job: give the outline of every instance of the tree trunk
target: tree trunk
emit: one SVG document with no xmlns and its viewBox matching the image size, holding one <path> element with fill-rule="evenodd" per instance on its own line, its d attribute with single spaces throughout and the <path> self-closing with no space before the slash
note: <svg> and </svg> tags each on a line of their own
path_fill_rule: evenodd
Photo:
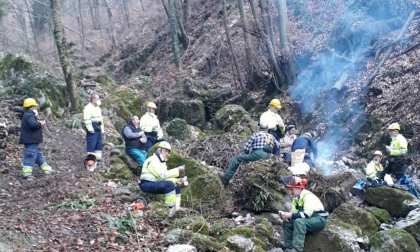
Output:
<svg viewBox="0 0 420 252">
<path fill-rule="evenodd" d="M 223 22 L 228 43 L 230 51 L 231 52 L 238 79 L 239 79 L 242 96 L 246 96 L 247 89 L 246 89 L 243 78 L 240 72 L 238 61 L 237 57 L 234 51 L 230 36 L 229 29 L 227 21 L 227 13 L 226 0 L 223 0 Z"/>
<path fill-rule="evenodd" d="M 185 50 L 188 48 L 189 44 L 189 39 L 187 35 L 186 34 L 182 20 L 181 15 L 180 17 L 181 10 L 177 4 L 176 0 L 175 3 L 175 8 L 178 25 L 178 38 Z"/>
<path fill-rule="evenodd" d="M 107 12 L 109 23 L 109 27 L 110 31 L 108 33 L 110 34 L 112 45 L 112 49 L 117 49 L 118 43 L 118 42 L 114 25 L 112 18 L 113 20 L 112 12 L 107 0 L 103 0 L 105 4 L 106 10 L 107 8 Z"/>
<path fill-rule="evenodd" d="M 79 98 L 76 87 L 74 82 L 73 77 L 71 66 L 68 57 L 67 46 L 62 19 L 61 8 L 59 4 L 59 0 L 50 0 L 50 4 L 52 11 L 54 29 L 53 33 L 57 48 L 63 72 L 70 98 L 71 106 L 74 111 L 78 111 L 80 103 L 79 102 Z"/>
<path fill-rule="evenodd" d="M 190 0 L 184 0 L 183 3 L 183 11 L 184 17 L 183 15 L 184 20 L 184 24 L 187 28 L 188 24 L 188 23 L 191 17 L 191 7 Z"/>
<path fill-rule="evenodd" d="M 42 59 L 42 56 L 39 47 L 38 39 L 36 30 L 33 23 L 32 18 L 31 12 L 29 8 L 28 0 L 25 0 L 25 3 L 27 11 L 29 16 L 29 20 L 30 24 L 34 39 L 36 49 L 39 59 Z"/>
<path fill-rule="evenodd" d="M 278 20 L 278 25 L 280 37 L 280 42 L 281 48 L 283 52 L 285 60 L 287 63 L 287 69 L 286 73 L 287 81 L 287 85 L 293 85 L 295 81 L 296 70 L 296 66 L 293 58 L 291 54 L 288 40 L 287 21 L 288 23 L 287 12 L 287 5 L 286 0 L 277 0 Z"/>
<path fill-rule="evenodd" d="M 129 9 L 127 4 L 127 0 L 121 0 L 121 2 L 123 13 L 124 18 L 128 28 L 130 28 L 130 16 Z"/>
<path fill-rule="evenodd" d="M 281 85 L 276 84 L 276 88 L 280 89 L 280 86 L 284 84 L 286 82 L 286 78 L 281 70 L 277 60 L 277 57 L 275 56 L 275 52 L 271 39 L 267 34 L 271 33 L 270 32 L 270 30 L 269 23 L 270 25 L 269 19 L 267 15 L 267 9 L 266 0 L 260 0 L 260 5 L 262 17 L 263 25 L 264 29 L 262 31 L 263 35 L 265 39 L 269 55 L 269 59 L 272 66 L 273 67 L 276 78 L 276 79 L 280 84 Z"/>
<path fill-rule="evenodd" d="M 242 0 L 238 0 L 238 5 L 240 13 L 242 26 L 245 45 L 245 50 L 248 67 L 249 74 L 250 78 L 250 82 L 252 82 L 252 75 L 253 71 L 252 66 L 253 66 L 252 61 L 252 56 L 250 46 L 250 37 L 248 31 L 248 23 L 246 13 L 244 7 L 244 1 Z"/>
<path fill-rule="evenodd" d="M 82 49 L 82 54 L 84 57 L 86 48 L 85 43 L 84 26 L 82 13 L 81 0 L 78 0 L 78 6 L 80 25 L 80 34 Z"/>
<path fill-rule="evenodd" d="M 174 61 L 176 68 L 180 69 L 180 57 L 179 44 L 178 31 L 179 29 L 178 24 L 176 11 L 176 7 L 174 1 L 175 0 L 169 0 L 168 5 L 168 11 L 169 17 L 170 29 L 172 41 L 172 46 L 174 54 Z"/>
</svg>

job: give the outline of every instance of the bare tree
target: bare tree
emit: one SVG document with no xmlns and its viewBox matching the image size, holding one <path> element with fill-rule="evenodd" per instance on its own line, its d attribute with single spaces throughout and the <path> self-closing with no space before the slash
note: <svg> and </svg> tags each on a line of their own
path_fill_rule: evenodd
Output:
<svg viewBox="0 0 420 252">
<path fill-rule="evenodd" d="M 230 36 L 229 29 L 227 21 L 227 13 L 226 0 L 223 0 L 223 22 L 227 39 L 228 44 L 230 51 L 232 55 L 233 60 L 236 71 L 237 76 L 239 80 L 241 89 L 242 96 L 245 96 L 247 91 L 242 75 L 241 75 L 237 57 L 234 51 Z"/>
<path fill-rule="evenodd" d="M 240 13 L 244 39 L 245 43 L 245 51 L 248 68 L 250 79 L 251 82 L 252 80 L 252 71 L 253 73 L 252 64 L 252 58 L 250 46 L 250 37 L 248 31 L 248 23 L 246 13 L 244 7 L 244 1 L 242 0 L 238 0 L 238 5 Z"/>
<path fill-rule="evenodd" d="M 38 57 L 41 59 L 42 59 L 42 56 L 40 51 L 38 39 L 38 35 L 32 20 L 32 16 L 31 12 L 29 8 L 28 0 L 25 0 L 25 4 L 27 12 L 29 16 L 29 21 L 33 35 L 35 45 Z"/>
<path fill-rule="evenodd" d="M 73 79 L 73 75 L 71 67 L 67 50 L 67 46 L 62 18 L 61 9 L 59 2 L 59 0 L 50 0 L 50 4 L 52 11 L 53 22 L 54 28 L 54 37 L 56 44 L 64 77 L 66 82 L 72 108 L 74 111 L 78 111 L 80 107 L 79 96 L 77 92 L 75 84 Z"/>
<path fill-rule="evenodd" d="M 107 10 L 107 12 L 109 23 L 108 33 L 110 34 L 112 43 L 112 48 L 115 49 L 117 48 L 118 44 L 118 42 L 114 25 L 112 11 L 108 2 L 108 0 L 103 0 L 105 4 L 105 6 Z"/>
<path fill-rule="evenodd" d="M 82 49 L 82 55 L 86 54 L 85 53 L 86 48 L 85 43 L 84 25 L 83 19 L 82 10 L 81 0 L 78 0 L 78 4 L 79 18 L 78 16 L 80 28 L 80 34 Z"/>
<path fill-rule="evenodd" d="M 128 28 L 130 27 L 130 16 L 129 9 L 127 4 L 127 0 L 121 0 L 121 7 L 124 19 Z"/>
<path fill-rule="evenodd" d="M 184 22 L 184 26 L 187 26 L 189 21 L 191 17 L 191 5 L 190 0 L 184 0 L 183 3 L 183 14 Z"/>
<path fill-rule="evenodd" d="M 176 7 L 174 1 L 175 0 L 169 0 L 168 5 L 168 11 L 170 27 L 172 41 L 172 45 L 174 56 L 174 61 L 175 65 L 179 70 L 180 68 L 180 53 L 178 45 L 179 45 L 178 30 L 179 30 L 177 16 L 176 11 Z"/>
</svg>

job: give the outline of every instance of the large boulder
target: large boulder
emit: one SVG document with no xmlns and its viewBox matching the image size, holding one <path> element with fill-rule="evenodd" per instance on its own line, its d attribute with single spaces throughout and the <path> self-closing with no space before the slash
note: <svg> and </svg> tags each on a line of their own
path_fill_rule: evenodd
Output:
<svg viewBox="0 0 420 252">
<path fill-rule="evenodd" d="M 104 175 L 106 178 L 113 179 L 117 179 L 131 180 L 133 177 L 133 172 L 128 167 L 122 159 L 117 156 L 113 156 L 110 161 L 110 169 L 106 171 Z"/>
<path fill-rule="evenodd" d="M 395 230 L 389 230 L 381 231 L 377 233 L 371 238 L 370 245 L 371 245 L 370 252 L 419 252 L 420 250 L 419 246 L 414 238 L 407 232 L 404 230 L 399 229 Z"/>
<path fill-rule="evenodd" d="M 408 192 L 397 189 L 386 187 L 370 187 L 366 189 L 365 195 L 365 199 L 367 203 L 371 204 L 380 208 L 386 209 L 391 215 L 396 216 L 400 216 L 404 217 L 412 210 L 420 207 L 420 201 L 414 196 Z"/>
<path fill-rule="evenodd" d="M 373 207 L 368 207 L 367 210 L 374 215 L 377 219 L 379 221 L 382 223 L 389 223 L 391 219 L 391 217 L 390 213 L 386 210 L 381 208 Z"/>
<path fill-rule="evenodd" d="M 171 136 L 175 139 L 180 140 L 184 140 L 188 138 L 189 138 L 188 133 L 189 133 L 188 129 L 188 125 L 186 121 L 184 119 L 176 118 L 172 120 L 171 120 L 166 127 L 166 132 L 167 132 L 169 136 Z"/>
<path fill-rule="evenodd" d="M 254 132 L 258 130 L 258 123 L 252 119 L 246 110 L 242 107 L 238 105 L 226 105 L 216 112 L 215 119 L 214 130 L 216 133 L 225 132 L 230 132 L 244 136 L 249 137 Z"/>
<path fill-rule="evenodd" d="M 228 237 L 227 240 L 227 247 L 233 251 L 238 252 L 252 252 L 255 246 L 253 241 L 249 238 L 244 237 L 240 235 L 233 235 L 235 236 Z"/>
<path fill-rule="evenodd" d="M 380 223 L 373 214 L 359 207 L 357 207 L 352 204 L 348 202 L 341 205 L 331 214 L 331 218 L 339 219 L 344 222 L 361 228 L 363 235 L 371 236 L 377 232 L 378 232 L 378 227 Z"/>
<path fill-rule="evenodd" d="M 413 236 L 418 244 L 420 245 L 420 209 L 416 209 L 411 211 L 410 212 L 405 219 L 399 221 L 395 224 L 394 229 L 403 229 Z"/>
<path fill-rule="evenodd" d="M 168 121 L 175 118 L 180 118 L 185 120 L 188 124 L 200 127 L 204 126 L 206 121 L 206 117 L 203 102 L 199 100 L 187 100 L 173 99 L 168 98 L 164 99 L 156 100 L 157 108 L 157 114 L 162 123 L 163 122 Z"/>
<path fill-rule="evenodd" d="M 144 115 L 146 110 L 144 106 L 146 102 L 144 97 L 136 90 L 130 88 L 124 87 L 119 87 L 111 94 L 106 97 L 103 101 L 102 107 L 106 109 L 105 115 L 112 117 L 118 116 L 124 120 L 129 120 L 130 116 L 135 115 L 141 118 L 142 115 Z"/>
<path fill-rule="evenodd" d="M 361 236 L 362 232 L 360 228 L 343 222 L 339 220 L 333 219 L 328 219 L 328 222 L 326 228 L 313 234 L 307 234 L 305 241 L 304 252 L 324 252 L 328 251 L 341 252 L 360 252 L 361 249 L 356 239 Z"/>
</svg>

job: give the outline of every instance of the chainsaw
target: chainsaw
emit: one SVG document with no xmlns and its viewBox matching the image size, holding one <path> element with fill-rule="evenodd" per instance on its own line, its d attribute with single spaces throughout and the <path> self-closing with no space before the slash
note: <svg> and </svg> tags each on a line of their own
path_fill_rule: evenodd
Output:
<svg viewBox="0 0 420 252">
<path fill-rule="evenodd" d="M 135 199 L 134 199 L 128 207 L 127 210 L 127 212 L 133 212 L 145 209 L 147 206 L 148 205 L 147 200 L 142 197 L 140 197 Z"/>
</svg>

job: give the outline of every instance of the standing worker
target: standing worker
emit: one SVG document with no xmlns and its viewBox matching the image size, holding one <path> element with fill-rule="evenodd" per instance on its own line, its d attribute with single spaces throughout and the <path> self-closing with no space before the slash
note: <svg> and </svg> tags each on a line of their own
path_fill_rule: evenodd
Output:
<svg viewBox="0 0 420 252">
<path fill-rule="evenodd" d="M 218 172 L 219 177 L 224 185 L 228 185 L 230 180 L 233 176 L 241 163 L 246 163 L 263 159 L 268 159 L 271 157 L 272 149 L 275 147 L 279 147 L 279 142 L 277 142 L 273 136 L 267 133 L 268 127 L 267 123 L 263 122 L 260 125 L 259 132 L 253 133 L 251 137 L 248 141 L 244 147 L 245 154 L 236 156 L 232 159 L 225 173 Z"/>
<path fill-rule="evenodd" d="M 392 123 L 388 128 L 388 132 L 392 140 L 389 146 L 386 146 L 386 152 L 390 155 L 388 164 L 385 168 L 381 174 L 381 179 L 383 179 L 386 174 L 394 174 L 398 180 L 404 175 L 405 171 L 405 156 L 407 152 L 407 141 L 403 135 L 399 134 L 400 126 L 398 123 Z"/>
<path fill-rule="evenodd" d="M 181 200 L 181 190 L 180 185 L 184 184 L 183 178 L 177 178 L 185 169 L 185 165 L 168 170 L 166 162 L 169 157 L 171 151 L 171 147 L 169 143 L 165 141 L 161 141 L 158 145 L 158 148 L 156 152 L 146 160 L 143 166 L 139 186 L 143 192 L 155 194 L 163 194 L 165 197 L 165 204 L 173 210 L 177 210 L 180 208 Z"/>
<path fill-rule="evenodd" d="M 264 122 L 268 124 L 268 133 L 274 136 L 274 137 L 278 142 L 280 139 L 280 135 L 285 132 L 285 127 L 283 121 L 281 117 L 278 113 L 278 111 L 281 107 L 281 103 L 279 99 L 272 99 L 269 104 L 269 110 L 263 113 L 260 118 L 260 125 L 263 121 Z M 280 156 L 280 149 L 277 145 L 273 149 L 273 154 Z"/>
<path fill-rule="evenodd" d="M 28 180 L 33 180 L 32 172 L 34 167 L 35 163 L 43 170 L 46 175 L 51 174 L 53 170 L 50 165 L 48 165 L 45 159 L 39 146 L 43 141 L 42 127 L 45 125 L 45 121 L 40 121 L 38 118 L 38 105 L 36 101 L 32 98 L 28 98 L 24 100 L 23 107 L 25 108 L 25 112 L 22 118 L 20 132 L 19 144 L 23 144 L 25 148 L 23 163 L 23 176 Z"/>
<path fill-rule="evenodd" d="M 305 236 L 308 231 L 312 233 L 324 229 L 327 223 L 328 212 L 325 211 L 322 203 L 316 195 L 304 188 L 308 180 L 297 177 L 290 176 L 288 177 L 283 177 L 283 182 L 285 183 L 289 193 L 292 197 L 292 208 L 291 212 L 287 212 L 279 211 L 279 215 L 283 220 L 283 233 L 284 243 L 286 248 L 285 252 L 300 252 L 304 250 Z"/>
<path fill-rule="evenodd" d="M 160 122 L 155 113 L 157 108 L 156 104 L 152 102 L 148 102 L 146 110 L 147 108 L 146 114 L 143 115 L 140 120 L 140 127 L 142 131 L 144 131 L 147 137 L 147 142 L 145 148 L 146 152 L 147 151 L 156 143 L 163 140 L 163 132 L 160 126 Z"/>
<path fill-rule="evenodd" d="M 104 132 L 104 126 L 103 119 L 100 107 L 101 101 L 97 94 L 92 94 L 90 98 L 90 104 L 86 105 L 83 112 L 84 118 L 84 122 L 86 129 L 87 153 L 89 155 L 95 155 L 97 161 L 100 162 L 102 159 L 102 150 L 103 148 L 102 135 Z"/>
<path fill-rule="evenodd" d="M 313 141 L 312 136 L 311 134 L 307 132 L 300 136 L 296 138 L 296 139 L 293 143 L 291 150 L 293 152 L 297 151 L 298 150 L 302 150 L 303 153 L 304 151 L 304 157 L 303 162 L 306 162 L 313 170 L 317 167 L 312 159 L 311 154 L 312 152 L 314 156 L 314 159 L 317 159 L 318 155 L 317 147 L 315 142 Z"/>
</svg>

